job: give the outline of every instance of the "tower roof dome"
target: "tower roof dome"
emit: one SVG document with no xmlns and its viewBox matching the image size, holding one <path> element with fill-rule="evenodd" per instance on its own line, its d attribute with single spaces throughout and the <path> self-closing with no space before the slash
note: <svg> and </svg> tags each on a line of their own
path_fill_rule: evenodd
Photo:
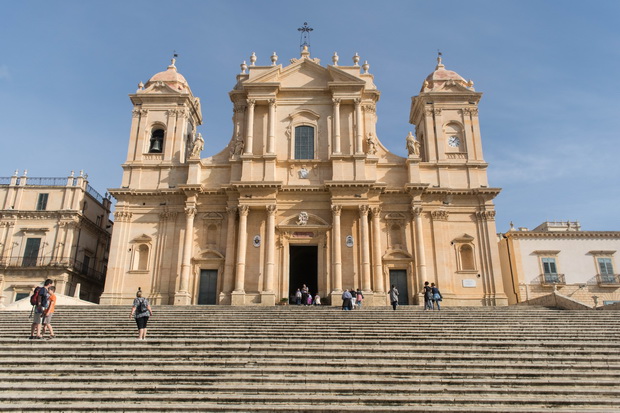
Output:
<svg viewBox="0 0 620 413">
<path fill-rule="evenodd" d="M 176 90 L 183 91 L 190 91 L 189 86 L 184 76 L 179 73 L 175 65 L 175 59 L 173 58 L 170 65 L 167 68 L 167 70 L 158 73 L 151 77 L 147 83 L 145 88 L 148 88 L 152 83 L 159 82 L 164 82 L 169 86 Z"/>
<path fill-rule="evenodd" d="M 444 64 L 443 66 L 441 55 L 437 59 L 438 64 L 433 72 L 427 76 L 422 87 L 421 92 L 438 91 L 443 89 L 447 82 L 455 82 L 470 89 L 474 82 L 467 81 L 457 73 L 450 70 L 446 70 Z"/>
</svg>

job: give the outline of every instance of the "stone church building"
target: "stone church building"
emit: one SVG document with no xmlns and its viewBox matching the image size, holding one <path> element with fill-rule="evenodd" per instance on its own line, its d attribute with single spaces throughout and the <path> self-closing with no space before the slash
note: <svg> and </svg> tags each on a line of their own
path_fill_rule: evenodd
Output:
<svg viewBox="0 0 620 413">
<path fill-rule="evenodd" d="M 205 142 L 195 128 L 203 122 L 200 102 L 176 67 L 174 62 L 129 96 L 134 106 L 127 156 L 120 188 L 109 191 L 117 200 L 111 252 L 102 304 L 129 304 L 140 287 L 155 304 L 273 305 L 287 300 L 304 284 L 332 305 L 339 305 L 343 289 L 362 288 L 366 305 L 389 305 L 388 292 L 392 284 L 399 288 L 401 304 L 419 304 L 424 281 L 437 283 L 447 305 L 487 306 L 507 304 L 499 261 L 493 201 L 501 189 L 489 187 L 482 147 L 477 106 L 482 94 L 455 72 L 447 70 L 441 61 L 423 82 L 419 94 L 412 98 L 409 122 L 415 126 L 415 133 L 401 139 L 409 157 L 394 155 L 383 146 L 376 131 L 376 108 L 380 95 L 366 63 L 360 65 L 357 53 L 351 65 L 340 65 L 336 53 L 330 65 L 323 65 L 305 49 L 287 65 L 278 64 L 274 53 L 268 66 L 259 66 L 253 53 L 249 65 L 243 64 L 230 95 L 233 111 L 231 140 L 223 151 L 207 159 L 199 156 Z"/>
</svg>

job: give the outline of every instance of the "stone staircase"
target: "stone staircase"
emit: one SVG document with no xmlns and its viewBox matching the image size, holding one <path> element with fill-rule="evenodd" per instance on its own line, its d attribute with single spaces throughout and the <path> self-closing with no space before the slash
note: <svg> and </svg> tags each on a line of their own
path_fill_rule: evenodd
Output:
<svg viewBox="0 0 620 413">
<path fill-rule="evenodd" d="M 461 412 L 538 411 L 608 412 L 620 411 L 620 311 L 563 311 L 540 308 L 448 308 L 438 312 L 425 312 L 416 307 L 374 308 L 348 312 L 329 307 L 155 307 L 147 341 L 135 340 L 136 323 L 128 318 L 129 307 L 100 306 L 96 307 L 59 307 L 53 321 L 57 337 L 52 340 L 29 340 L 29 313 L 0 311 L 0 411 L 139 411 L 332 412 L 457 411 Z"/>
</svg>

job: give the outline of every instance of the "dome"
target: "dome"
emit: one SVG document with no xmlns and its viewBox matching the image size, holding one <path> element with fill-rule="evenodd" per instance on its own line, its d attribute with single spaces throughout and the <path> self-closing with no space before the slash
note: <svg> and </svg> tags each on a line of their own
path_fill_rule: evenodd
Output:
<svg viewBox="0 0 620 413">
<path fill-rule="evenodd" d="M 442 62 L 441 55 L 437 59 L 438 63 L 434 71 L 427 76 L 422 87 L 421 92 L 437 91 L 442 90 L 447 83 L 453 84 L 456 83 L 473 90 L 473 81 L 467 81 L 457 73 L 446 69 Z"/>
<path fill-rule="evenodd" d="M 151 77 L 145 86 L 148 88 L 152 83 L 159 82 L 163 82 L 172 88 L 176 90 L 183 91 L 189 91 L 189 86 L 184 76 L 177 72 L 174 58 L 171 63 L 166 70 L 158 73 Z"/>
</svg>

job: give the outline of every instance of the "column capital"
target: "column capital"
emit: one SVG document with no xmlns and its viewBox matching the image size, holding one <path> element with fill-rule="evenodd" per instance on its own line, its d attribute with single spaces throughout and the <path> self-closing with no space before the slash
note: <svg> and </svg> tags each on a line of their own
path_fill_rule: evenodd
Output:
<svg viewBox="0 0 620 413">
<path fill-rule="evenodd" d="M 272 216 L 276 214 L 277 210 L 277 205 L 273 204 L 271 204 L 266 206 L 266 210 L 269 216 Z"/>
<path fill-rule="evenodd" d="M 336 106 L 340 105 L 341 101 L 341 98 L 332 98 L 332 101 L 335 106 Z"/>
<path fill-rule="evenodd" d="M 437 210 L 431 212 L 431 217 L 432 215 L 433 220 L 442 221 L 446 221 L 448 220 L 449 212 L 446 210 Z"/>
<path fill-rule="evenodd" d="M 341 215 L 342 207 L 341 205 L 332 205 L 331 207 L 333 215 L 335 216 L 339 216 Z"/>
<path fill-rule="evenodd" d="M 196 207 L 190 206 L 186 206 L 185 209 L 185 213 L 188 219 L 189 218 L 194 218 L 197 212 L 197 211 Z"/>
<path fill-rule="evenodd" d="M 354 101 L 356 108 L 361 107 L 360 104 L 361 106 L 362 99 L 360 98 L 355 98 Z"/>
<path fill-rule="evenodd" d="M 478 211 L 480 212 L 476 212 L 476 215 L 479 220 L 484 221 L 494 221 L 495 219 L 496 212 L 494 211 Z"/>
<path fill-rule="evenodd" d="M 248 216 L 250 207 L 247 205 L 240 205 L 238 208 L 240 217 L 241 216 Z"/>
<path fill-rule="evenodd" d="M 370 209 L 368 205 L 359 205 L 359 207 L 360 217 L 364 217 L 368 215 Z"/>
<path fill-rule="evenodd" d="M 237 207 L 235 206 L 231 206 L 226 208 L 226 213 L 227 211 L 228 215 L 232 216 L 236 215 L 237 211 Z"/>
<path fill-rule="evenodd" d="M 378 206 L 371 208 L 372 215 L 377 218 L 379 218 L 382 211 L 382 207 Z"/>
<path fill-rule="evenodd" d="M 269 106 L 273 106 L 273 107 L 277 106 L 277 102 L 275 98 L 272 98 L 268 100 Z"/>
<path fill-rule="evenodd" d="M 411 212 L 414 217 L 416 217 L 422 214 L 423 210 L 424 209 L 420 206 L 416 205 L 412 205 L 411 208 Z"/>
<path fill-rule="evenodd" d="M 256 103 L 256 99 L 254 99 L 248 98 L 247 101 L 247 105 L 249 108 L 253 108 L 254 107 Z"/>
</svg>

